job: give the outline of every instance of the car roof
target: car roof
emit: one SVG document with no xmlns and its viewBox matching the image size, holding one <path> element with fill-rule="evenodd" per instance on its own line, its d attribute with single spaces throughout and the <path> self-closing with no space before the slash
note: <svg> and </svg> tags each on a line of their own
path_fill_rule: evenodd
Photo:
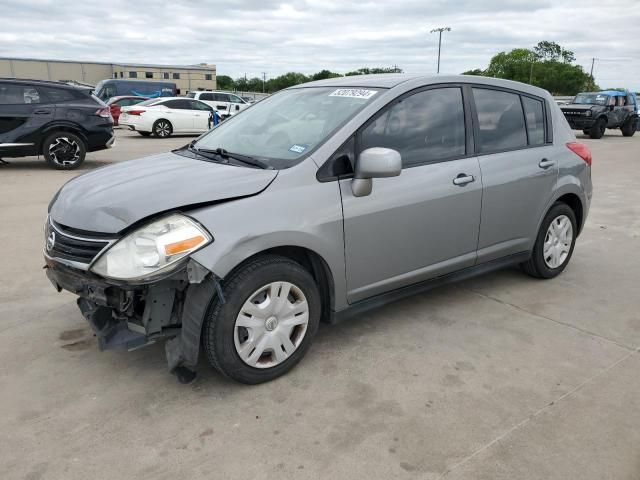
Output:
<svg viewBox="0 0 640 480">
<path fill-rule="evenodd" d="M 75 85 L 63 82 L 48 80 L 28 79 L 9 77 L 0 77 L 0 81 L 8 81 L 14 83 L 18 83 L 28 85 L 39 85 L 59 87 L 73 89 L 78 89 L 82 90 L 91 89 L 91 87 Z"/>
<path fill-rule="evenodd" d="M 606 91 L 601 91 L 596 93 L 601 94 L 603 94 L 611 96 L 626 96 L 628 92 L 624 91 L 618 91 L 612 90 L 608 90 Z"/>
<path fill-rule="evenodd" d="M 541 96 L 549 95 L 547 91 L 524 83 L 490 77 L 463 75 L 430 75 L 392 74 L 377 74 L 375 75 L 358 75 L 343 77 L 339 77 L 296 85 L 289 88 L 324 87 L 331 87 L 342 88 L 346 87 L 375 88 L 382 88 L 391 89 L 400 85 L 409 84 L 416 89 L 423 86 L 446 83 L 470 83 L 482 85 L 501 87 L 520 91 L 534 95 Z"/>
</svg>

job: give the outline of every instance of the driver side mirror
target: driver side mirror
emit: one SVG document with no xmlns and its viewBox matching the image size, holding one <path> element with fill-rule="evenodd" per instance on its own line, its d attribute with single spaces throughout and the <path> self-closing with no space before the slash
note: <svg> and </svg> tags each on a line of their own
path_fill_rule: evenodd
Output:
<svg viewBox="0 0 640 480">
<path fill-rule="evenodd" d="M 393 149 L 374 147 L 365 150 L 361 152 L 357 160 L 355 168 L 355 172 L 351 187 L 353 195 L 357 197 L 370 195 L 372 189 L 372 179 L 399 176 L 402 169 L 402 165 L 401 156 L 399 152 Z"/>
</svg>

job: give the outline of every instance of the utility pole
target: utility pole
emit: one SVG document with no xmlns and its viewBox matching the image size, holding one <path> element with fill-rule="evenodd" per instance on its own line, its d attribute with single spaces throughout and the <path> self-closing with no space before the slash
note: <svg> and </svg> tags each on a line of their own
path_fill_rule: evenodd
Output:
<svg viewBox="0 0 640 480">
<path fill-rule="evenodd" d="M 596 60 L 594 56 L 592 59 L 591 69 L 590 72 L 591 84 L 591 88 L 593 88 L 595 84 L 593 74 L 595 60 Z"/>
<path fill-rule="evenodd" d="M 262 89 L 262 93 L 265 93 L 266 74 L 266 72 L 262 72 L 263 82 Z"/>
<path fill-rule="evenodd" d="M 438 53 L 437 68 L 437 72 L 439 75 L 440 67 L 441 45 L 442 33 L 445 31 L 451 31 L 451 27 L 442 27 L 431 30 L 431 34 L 432 33 L 438 32 L 439 34 Z"/>
</svg>

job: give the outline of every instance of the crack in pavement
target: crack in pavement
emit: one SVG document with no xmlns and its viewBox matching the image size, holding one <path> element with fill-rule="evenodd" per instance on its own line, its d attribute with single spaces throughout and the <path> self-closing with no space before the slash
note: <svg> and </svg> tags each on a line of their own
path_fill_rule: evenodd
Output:
<svg viewBox="0 0 640 480">
<path fill-rule="evenodd" d="M 619 359 L 615 361 L 603 370 L 589 378 L 568 392 L 567 392 L 556 399 L 548 403 L 537 411 L 501 434 L 465 458 L 445 470 L 437 479 L 442 479 L 448 475 L 453 471 L 468 462 L 504 439 L 512 433 L 526 425 L 559 402 L 572 395 L 597 379 L 607 373 L 618 365 L 640 352 L 640 348 L 632 350 Z"/>
<path fill-rule="evenodd" d="M 509 302 L 501 300 L 495 297 L 481 293 L 470 288 L 462 288 L 475 295 L 515 309 L 521 312 L 570 328 L 580 332 L 614 344 L 629 351 L 635 351 L 639 347 L 624 344 L 618 341 L 601 335 L 566 322 L 542 315 L 538 313 L 532 312 L 524 308 Z"/>
</svg>

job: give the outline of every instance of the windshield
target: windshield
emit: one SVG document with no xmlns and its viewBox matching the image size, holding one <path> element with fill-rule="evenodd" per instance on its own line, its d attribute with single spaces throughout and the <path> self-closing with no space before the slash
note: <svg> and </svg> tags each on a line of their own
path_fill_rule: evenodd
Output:
<svg viewBox="0 0 640 480">
<path fill-rule="evenodd" d="M 595 93 L 579 93 L 575 98 L 573 102 L 575 104 L 600 105 L 605 106 L 606 104 L 608 96 L 606 95 Z"/>
<path fill-rule="evenodd" d="M 214 149 L 221 148 L 227 151 L 260 159 L 272 167 L 280 169 L 292 166 L 302 157 L 324 142 L 336 129 L 351 118 L 376 96 L 379 90 L 371 89 L 324 87 L 318 88 L 309 87 L 282 91 L 254 105 L 221 124 L 199 140 L 194 147 L 201 149 Z"/>
</svg>

